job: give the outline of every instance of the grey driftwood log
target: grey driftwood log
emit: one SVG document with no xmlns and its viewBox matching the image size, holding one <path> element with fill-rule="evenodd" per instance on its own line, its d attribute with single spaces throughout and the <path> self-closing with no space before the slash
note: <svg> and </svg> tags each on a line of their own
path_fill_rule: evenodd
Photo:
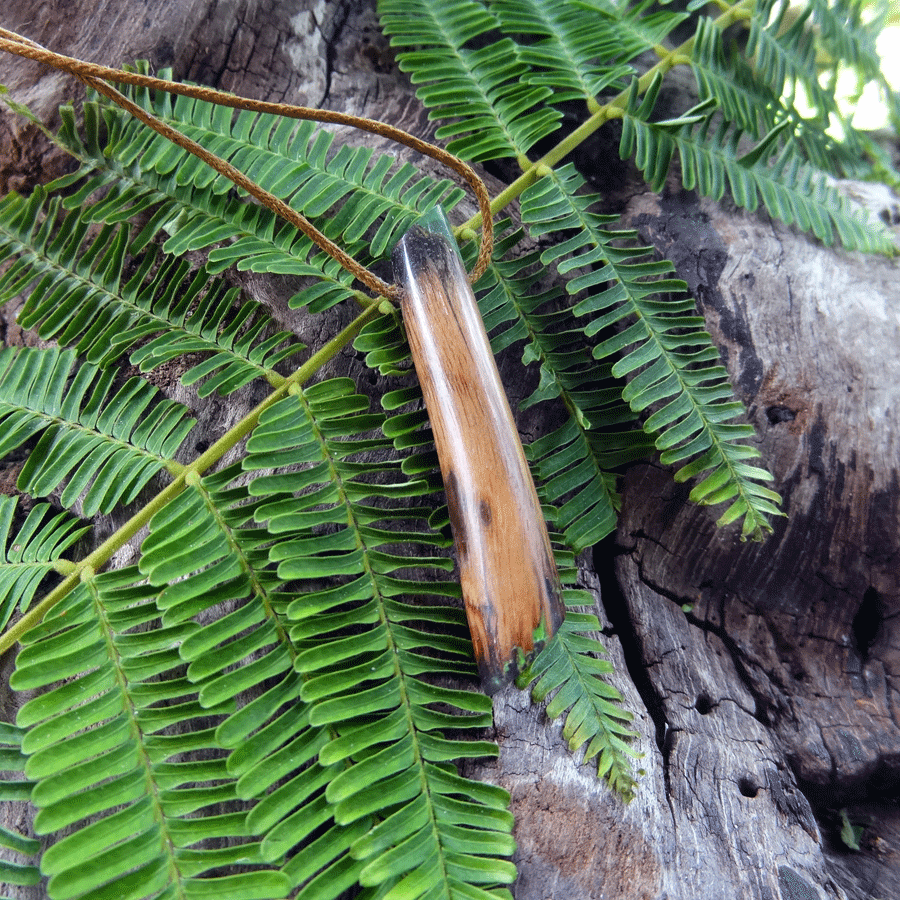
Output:
<svg viewBox="0 0 900 900">
<path fill-rule="evenodd" d="M 673 261 L 693 290 L 756 430 L 764 462 L 774 473 L 788 515 L 765 544 L 742 544 L 734 532 L 715 529 L 713 512 L 687 504 L 687 490 L 651 461 L 626 473 L 622 521 L 615 539 L 580 560 L 583 584 L 593 590 L 619 686 L 636 715 L 643 772 L 635 800 L 626 808 L 569 755 L 558 732 L 521 692 L 510 689 L 495 698 L 499 761 L 469 767 L 467 773 L 499 782 L 512 792 L 518 842 L 516 900 L 885 900 L 900 897 L 900 504 L 900 267 L 897 262 L 826 249 L 788 227 L 672 189 L 651 195 L 636 178 L 618 198 L 625 220 Z M 115 65 L 144 57 L 184 78 L 265 99 L 324 106 L 382 119 L 426 135 L 427 120 L 378 31 L 372 2 L 296 0 L 184 0 L 163 4 L 140 0 L 84 0 L 73 17 L 70 3 L 12 1 L 3 12 L 3 24 L 63 53 Z M 30 127 L 6 113 L 0 121 L 0 189 L 26 188 L 59 172 L 62 162 Z M 0 79 L 51 126 L 59 103 L 79 94 L 78 85 L 31 63 L 2 58 Z M 243 286 L 313 347 L 323 338 L 285 305 L 285 285 L 247 275 Z M 841 810 L 867 828 L 859 853 L 850 853 L 838 840 Z M 216 437 L 238 413 L 232 400 L 206 413 L 210 437 Z M 596 156 L 582 155 L 596 175 L 620 163 L 600 144 Z M 14 324 L 14 307 L 4 317 L 7 343 L 35 342 Z M 361 362 L 349 351 L 335 363 L 334 373 L 361 375 Z M 876 214 L 898 221 L 897 201 L 886 196 L 871 203 Z M 25 809 L 9 805 L 0 814 L 11 827 L 28 827 Z M 514 353 L 500 360 L 508 384 L 522 383 Z M 0 684 L 3 716 L 14 715 L 17 698 Z M 7 889 L 15 898 L 40 898 L 42 889 Z M 338 140 L 373 141 L 343 131 Z M 345 323 L 338 308 L 329 334 Z M 521 422 L 523 430 L 540 430 L 541 422 Z M 188 400 L 171 380 L 170 394 Z"/>
</svg>

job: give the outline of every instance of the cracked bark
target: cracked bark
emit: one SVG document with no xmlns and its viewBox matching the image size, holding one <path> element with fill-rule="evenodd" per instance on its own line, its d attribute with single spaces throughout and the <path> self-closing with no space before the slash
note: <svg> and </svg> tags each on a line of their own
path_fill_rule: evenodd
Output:
<svg viewBox="0 0 900 900">
<path fill-rule="evenodd" d="M 758 434 L 759 447 L 785 499 L 786 519 L 777 523 L 775 536 L 762 545 L 740 544 L 730 532 L 716 532 L 710 512 L 691 506 L 658 466 L 640 466 L 626 476 L 616 567 L 631 619 L 642 643 L 650 680 L 663 700 L 667 721 L 677 724 L 675 758 L 682 736 L 705 736 L 713 770 L 723 767 L 756 813 L 778 825 L 748 858 L 766 862 L 785 897 L 804 879 L 812 896 L 896 896 L 898 891 L 897 807 L 884 801 L 897 795 L 900 736 L 896 711 L 898 644 L 898 503 L 895 452 L 900 421 L 892 400 L 900 382 L 893 348 L 899 336 L 897 262 L 826 249 L 783 226 L 672 189 L 661 196 L 636 195 L 624 217 L 673 261 L 694 292 Z M 841 851 L 836 835 L 843 806 L 854 821 L 872 822 L 867 851 L 854 855 Z M 736 736 L 758 735 L 758 747 L 736 745 Z M 896 209 L 896 199 L 885 195 L 874 211 Z M 799 854 L 793 863 L 779 860 L 778 853 Z M 731 713 L 724 698 L 735 700 L 741 712 Z"/>
<path fill-rule="evenodd" d="M 618 686 L 636 717 L 643 771 L 636 799 L 626 808 L 568 754 L 559 731 L 512 688 L 496 698 L 497 761 L 469 767 L 469 773 L 502 783 L 511 791 L 517 823 L 517 900 L 626 898 L 632 900 L 863 898 L 900 896 L 900 816 L 898 812 L 900 623 L 898 473 L 898 266 L 894 262 L 826 249 L 785 227 L 669 188 L 657 197 L 626 178 L 612 143 L 601 138 L 579 155 L 628 222 L 674 262 L 693 290 L 758 435 L 764 463 L 773 471 L 788 514 L 765 545 L 745 545 L 714 526 L 714 514 L 687 504 L 687 491 L 655 463 L 632 468 L 624 479 L 622 520 L 616 537 L 580 559 L 581 582 L 594 592 Z M 74 18 L 61 0 L 44 3 L 39 16 L 22 0 L 7 5 L 6 24 L 61 52 L 118 65 L 140 57 L 175 68 L 176 76 L 267 99 L 313 103 L 386 120 L 426 137 L 432 129 L 379 33 L 371 4 L 314 0 L 183 0 L 174 4 L 87 0 Z M 0 189 L 27 188 L 60 172 L 65 163 L 29 128 L 7 114 L 0 119 Z M 286 306 L 287 282 L 249 274 L 235 277 L 313 348 L 348 322 L 349 312 L 337 308 L 314 322 Z M 78 93 L 79 87 L 30 63 L 4 59 L 4 81 L 50 125 L 58 104 Z M 212 439 L 257 398 L 251 393 L 208 408 L 204 419 Z M 842 807 L 855 823 L 869 823 L 860 854 L 843 851 L 837 837 Z M 349 350 L 333 363 L 329 374 L 346 374 L 377 395 L 356 354 Z M 527 394 L 516 353 L 499 360 L 504 381 Z M 404 151 L 339 128 L 337 142 L 365 143 L 403 158 Z M 24 810 L 11 804 L 3 809 L 6 824 L 23 828 Z M 32 342 L 6 313 L 8 342 Z M 898 218 L 896 200 L 875 201 L 887 221 Z M 524 433 L 538 433 L 549 424 L 533 417 L 519 421 Z M 194 397 L 172 381 L 170 394 L 190 404 Z M 10 896 L 36 898 L 42 890 L 11 889 Z M 3 695 L 4 713 L 13 715 L 18 698 Z"/>
</svg>

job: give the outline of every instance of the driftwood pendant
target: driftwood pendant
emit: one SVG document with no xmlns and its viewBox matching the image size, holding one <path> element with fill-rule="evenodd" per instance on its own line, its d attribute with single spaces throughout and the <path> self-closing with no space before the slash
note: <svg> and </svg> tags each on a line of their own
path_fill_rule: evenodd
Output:
<svg viewBox="0 0 900 900">
<path fill-rule="evenodd" d="M 538 498 L 477 305 L 445 217 L 429 224 L 430 230 L 414 225 L 393 251 L 394 278 L 403 289 L 402 312 L 413 359 L 431 423 L 447 497 L 463 595 L 475 654 L 485 689 L 491 694 L 514 677 L 525 658 L 553 635 L 564 618 L 560 584 Z"/>
</svg>

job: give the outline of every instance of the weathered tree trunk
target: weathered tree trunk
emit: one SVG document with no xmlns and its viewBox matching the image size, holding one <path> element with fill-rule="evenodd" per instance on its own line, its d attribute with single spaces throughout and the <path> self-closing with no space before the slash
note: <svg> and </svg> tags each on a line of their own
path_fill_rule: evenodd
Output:
<svg viewBox="0 0 900 900">
<path fill-rule="evenodd" d="M 714 513 L 687 503 L 687 491 L 656 464 L 637 465 L 625 477 L 623 513 L 617 536 L 580 560 L 583 584 L 593 589 L 619 687 L 636 716 L 643 771 L 635 801 L 626 807 L 569 755 L 559 733 L 520 691 L 508 690 L 495 699 L 499 761 L 470 767 L 469 774 L 497 781 L 512 791 L 518 842 L 516 900 L 721 900 L 859 900 L 900 897 L 900 522 L 898 474 L 900 419 L 900 267 L 896 262 L 826 249 L 790 229 L 677 190 L 651 195 L 636 183 L 623 217 L 672 260 L 693 290 L 759 437 L 763 461 L 774 472 L 787 516 L 765 544 L 742 544 L 732 530 L 716 530 Z M 424 136 L 428 122 L 379 32 L 372 2 L 296 0 L 149 3 L 145 0 L 87 0 L 73 17 L 69 2 L 34 4 L 14 0 L 2 23 L 62 53 L 118 66 L 140 57 L 174 68 L 176 76 L 260 98 L 320 105 L 382 119 Z M 0 189 L 28 188 L 64 165 L 31 127 L 7 114 L 0 122 Z M 27 62 L 3 58 L 0 79 L 51 126 L 57 105 L 80 90 L 71 80 Z M 286 309 L 284 283 L 247 275 L 245 287 L 313 347 L 345 323 L 340 309 L 312 332 L 297 312 Z M 868 824 L 861 852 L 849 853 L 838 840 L 843 808 L 853 823 Z M 222 405 L 206 414 L 212 437 L 241 412 Z M 334 369 L 354 377 L 364 370 L 349 350 Z M 522 382 L 512 354 L 500 363 L 510 385 Z M 30 341 L 7 316 L 6 342 Z M 21 809 L 6 808 L 7 823 L 21 828 Z M 13 714 L 15 699 L 1 688 L 4 714 Z M 373 144 L 371 137 L 348 132 L 341 139 Z M 889 219 L 898 209 L 879 201 Z"/>
</svg>

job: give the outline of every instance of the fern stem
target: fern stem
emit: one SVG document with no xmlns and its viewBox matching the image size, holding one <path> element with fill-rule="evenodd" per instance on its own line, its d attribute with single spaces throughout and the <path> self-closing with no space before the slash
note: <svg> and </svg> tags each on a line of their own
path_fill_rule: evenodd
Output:
<svg viewBox="0 0 900 900">
<path fill-rule="evenodd" d="M 491 212 L 495 216 L 577 147 L 609 120 L 622 117 L 626 108 L 630 89 L 626 89 L 601 107 L 576 129 L 538 160 L 530 164 L 517 179 L 495 197 L 491 204 Z M 671 51 L 664 51 L 659 61 L 638 80 L 638 94 L 645 93 L 658 73 L 663 75 L 676 66 L 690 63 L 696 36 L 692 36 Z M 722 14 L 714 20 L 713 25 L 722 30 L 749 17 L 756 0 L 738 0 L 738 2 L 727 6 Z M 468 228 L 477 228 L 482 220 L 480 212 L 462 226 Z"/>
<path fill-rule="evenodd" d="M 265 399 L 194 461 L 186 466 L 171 482 L 116 531 L 85 558 L 73 564 L 65 578 L 41 602 L 26 613 L 0 637 L 0 655 L 16 644 L 24 634 L 39 623 L 47 612 L 71 592 L 82 579 L 88 579 L 145 526 L 159 510 L 185 490 L 188 478 L 198 477 L 220 460 L 226 453 L 246 437 L 256 426 L 262 413 L 276 402 L 286 396 L 292 387 L 302 385 L 354 338 L 364 324 L 381 312 L 378 304 L 373 303 L 339 333 L 314 354 Z"/>
</svg>

